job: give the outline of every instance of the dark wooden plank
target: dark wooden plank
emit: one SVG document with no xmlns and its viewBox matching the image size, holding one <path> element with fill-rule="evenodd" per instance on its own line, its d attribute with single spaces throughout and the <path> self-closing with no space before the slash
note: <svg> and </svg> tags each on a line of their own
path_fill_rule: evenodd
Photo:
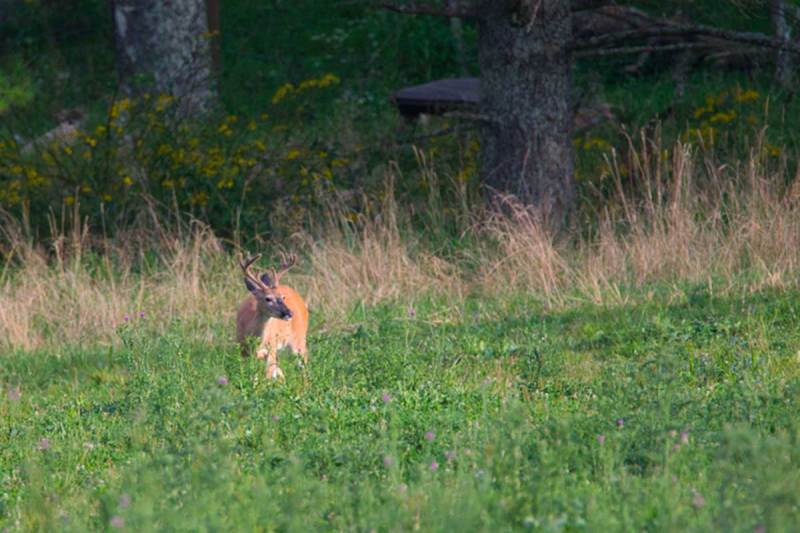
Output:
<svg viewBox="0 0 800 533">
<path fill-rule="evenodd" d="M 414 118 L 423 113 L 430 114 L 440 114 L 452 111 L 477 110 L 480 98 L 480 82 L 478 78 L 454 78 L 438 80 L 420 85 L 403 88 L 393 94 L 390 99 L 398 108 L 401 114 L 409 118 Z"/>
</svg>

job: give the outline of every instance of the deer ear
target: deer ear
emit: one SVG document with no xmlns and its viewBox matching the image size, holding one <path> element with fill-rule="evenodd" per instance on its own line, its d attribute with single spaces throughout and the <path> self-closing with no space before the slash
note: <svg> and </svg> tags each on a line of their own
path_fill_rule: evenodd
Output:
<svg viewBox="0 0 800 533">
<path fill-rule="evenodd" d="M 263 273 L 260 277 L 261 281 L 268 287 L 275 287 L 273 280 L 269 275 L 268 273 Z"/>
<path fill-rule="evenodd" d="M 251 281 L 244 277 L 244 281 L 247 288 L 251 293 L 255 293 L 258 291 L 258 287 L 255 286 Z"/>
</svg>

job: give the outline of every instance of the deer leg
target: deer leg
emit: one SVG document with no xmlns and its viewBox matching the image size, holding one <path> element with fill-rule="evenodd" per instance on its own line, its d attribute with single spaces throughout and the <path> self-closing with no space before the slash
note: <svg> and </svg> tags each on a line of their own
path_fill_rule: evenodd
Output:
<svg viewBox="0 0 800 533">
<path fill-rule="evenodd" d="M 278 366 L 277 348 L 273 346 L 262 346 L 257 353 L 257 359 L 266 359 L 266 374 L 268 379 L 280 379 L 284 377 L 283 371 Z"/>
<path fill-rule="evenodd" d="M 303 341 L 298 342 L 296 346 L 291 346 L 294 353 L 301 357 L 303 366 L 305 368 L 308 364 L 308 353 L 307 346 L 305 340 L 301 340 Z"/>
</svg>

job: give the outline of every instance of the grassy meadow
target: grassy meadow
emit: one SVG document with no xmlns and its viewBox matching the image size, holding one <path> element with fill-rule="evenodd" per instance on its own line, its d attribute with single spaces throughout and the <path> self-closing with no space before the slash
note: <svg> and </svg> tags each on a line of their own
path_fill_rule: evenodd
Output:
<svg viewBox="0 0 800 533">
<path fill-rule="evenodd" d="M 606 217 L 594 233 L 571 239 L 549 233 L 521 211 L 507 215 L 477 214 L 456 242 L 424 238 L 390 195 L 374 216 L 355 225 L 330 210 L 328 222 L 279 245 L 301 253 L 301 265 L 286 280 L 307 297 L 311 310 L 310 365 L 302 370 L 287 352 L 281 359 L 286 381 L 266 381 L 263 362 L 241 358 L 234 342 L 234 309 L 245 293 L 232 251 L 202 226 L 182 238 L 165 235 L 162 241 L 120 239 L 92 244 L 88 231 L 64 235 L 55 262 L 18 236 L 14 246 L 21 266 L 5 268 L 0 296 L 0 385 L 0 527 L 10 530 L 165 530 L 513 530 L 792 531 L 796 527 L 800 494 L 800 330 L 798 202 L 789 189 L 778 191 L 753 175 L 718 181 L 716 194 L 692 186 L 689 160 L 663 164 L 685 170 L 671 176 L 673 202 L 641 202 Z M 262 243 L 262 249 L 276 252 L 279 243 Z"/>
<path fill-rule="evenodd" d="M 579 204 L 568 226 L 553 231 L 510 198 L 502 213 L 486 210 L 478 171 L 479 131 L 473 122 L 434 117 L 409 125 L 390 106 L 388 95 L 403 86 L 476 72 L 476 26 L 467 20 L 457 32 L 444 18 L 402 17 L 361 2 L 226 0 L 221 10 L 219 106 L 200 120 L 177 119 L 173 97 L 147 93 L 130 99 L 117 93 L 112 22 L 106 0 L 12 0 L 0 19 L 0 532 L 35 531 L 721 531 L 765 533 L 798 531 L 800 508 L 800 180 L 797 163 L 800 99 L 775 85 L 767 56 L 720 58 L 693 65 L 684 96 L 676 96 L 671 56 L 655 54 L 632 76 L 630 56 L 580 60 L 575 66 L 576 104 L 607 103 L 615 118 L 574 137 Z M 263 252 L 262 268 L 274 267 L 280 252 L 296 252 L 300 263 L 283 279 L 308 301 L 310 364 L 302 369 L 288 352 L 280 356 L 285 381 L 267 381 L 263 362 L 241 357 L 235 342 L 235 311 L 246 292 L 237 260 L 247 252 Z M 680 1 L 685 16 L 725 28 L 769 31 L 769 15 L 756 2 Z M 81 119 L 61 142 L 46 136 L 70 115 Z M 648 11 L 672 17 L 672 3 L 640 2 Z"/>
<path fill-rule="evenodd" d="M 11 530 L 79 531 L 124 528 L 137 531 L 170 530 L 511 530 L 793 531 L 796 526 L 800 489 L 798 421 L 800 406 L 799 293 L 767 291 L 742 297 L 713 297 L 701 286 L 671 304 L 656 302 L 605 307 L 586 303 L 550 311 L 528 298 L 470 297 L 458 303 L 434 297 L 355 308 L 347 315 L 347 327 L 323 331 L 312 321 L 310 366 L 303 371 L 284 355 L 285 383 L 265 382 L 263 364 L 240 357 L 231 340 L 231 323 L 220 320 L 209 326 L 178 320 L 155 326 L 147 311 L 118 326 L 119 343 L 112 347 L 69 344 L 4 355 L 0 379 L 5 384 L 0 405 L 2 526 Z"/>
</svg>

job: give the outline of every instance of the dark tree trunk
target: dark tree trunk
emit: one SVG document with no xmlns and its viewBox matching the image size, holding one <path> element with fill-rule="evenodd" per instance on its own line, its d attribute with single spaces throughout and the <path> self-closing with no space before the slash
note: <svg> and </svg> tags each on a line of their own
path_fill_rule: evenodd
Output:
<svg viewBox="0 0 800 533">
<path fill-rule="evenodd" d="M 206 0 L 207 10 L 207 22 L 209 35 L 211 36 L 210 43 L 212 73 L 215 78 L 221 73 L 221 59 L 220 36 L 220 0 Z"/>
<path fill-rule="evenodd" d="M 487 120 L 482 140 L 482 165 L 484 180 L 491 194 L 512 194 L 552 222 L 560 224 L 573 208 L 575 193 L 571 136 L 572 114 L 570 102 L 572 62 L 568 48 L 572 32 L 569 0 L 481 0 L 478 6 L 479 18 L 478 52 L 481 71 L 481 109 Z"/>
<path fill-rule="evenodd" d="M 176 97 L 184 113 L 195 113 L 207 110 L 215 97 L 211 84 L 211 56 L 205 0 L 114 0 L 113 9 L 118 66 L 123 92 L 130 94 L 135 94 L 144 90 L 162 92 Z"/>
</svg>

